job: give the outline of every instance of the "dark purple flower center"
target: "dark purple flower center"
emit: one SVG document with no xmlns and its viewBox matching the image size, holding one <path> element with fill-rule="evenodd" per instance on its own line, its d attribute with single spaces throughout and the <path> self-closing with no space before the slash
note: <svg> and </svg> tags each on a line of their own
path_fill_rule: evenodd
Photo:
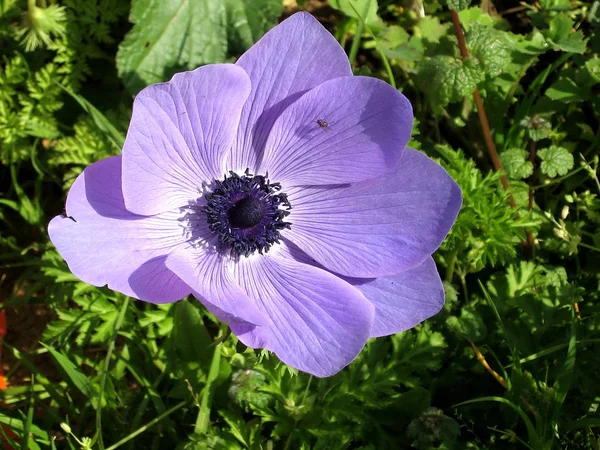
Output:
<svg viewBox="0 0 600 450">
<path fill-rule="evenodd" d="M 265 213 L 265 206 L 262 200 L 251 196 L 243 198 L 235 203 L 228 212 L 228 216 L 229 222 L 234 228 L 245 229 L 253 227 L 259 224 L 263 220 Z"/>
<path fill-rule="evenodd" d="M 221 248 L 230 250 L 233 254 L 248 256 L 256 251 L 261 254 L 269 250 L 274 244 L 279 242 L 281 229 L 290 227 L 290 223 L 283 221 L 289 214 L 291 206 L 279 183 L 271 183 L 267 177 L 259 175 L 251 175 L 248 170 L 241 176 L 232 172 L 222 180 L 215 180 L 212 186 L 212 192 L 206 194 L 206 205 L 203 209 L 206 215 L 211 232 L 216 235 Z"/>
</svg>

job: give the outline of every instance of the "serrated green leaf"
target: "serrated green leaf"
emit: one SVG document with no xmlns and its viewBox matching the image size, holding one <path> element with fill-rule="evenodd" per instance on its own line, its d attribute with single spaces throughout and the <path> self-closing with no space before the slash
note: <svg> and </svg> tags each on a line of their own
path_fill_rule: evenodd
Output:
<svg viewBox="0 0 600 450">
<path fill-rule="evenodd" d="M 468 58 L 463 60 L 444 55 L 439 55 L 432 58 L 428 58 L 421 63 L 419 73 L 419 80 L 423 89 L 429 96 L 433 104 L 444 106 L 449 103 L 459 101 L 466 97 L 470 97 L 474 91 L 478 83 L 483 80 L 483 74 L 479 68 L 478 62 L 472 58 Z"/>
<path fill-rule="evenodd" d="M 383 40 L 379 43 L 385 44 L 391 48 L 394 48 L 402 44 L 407 43 L 410 37 L 407 31 L 403 28 L 395 25 L 391 25 L 384 30 L 383 36 Z"/>
<path fill-rule="evenodd" d="M 458 11 L 468 8 L 470 3 L 470 0 L 447 0 L 448 9 L 449 8 Z"/>
<path fill-rule="evenodd" d="M 478 6 L 474 6 L 459 12 L 460 23 L 467 32 L 471 29 L 471 25 L 474 23 L 478 23 L 487 27 L 491 27 L 499 20 L 494 18 L 485 12 Z"/>
<path fill-rule="evenodd" d="M 382 37 L 378 40 L 378 44 L 387 58 L 402 61 L 419 61 L 422 57 L 422 50 L 414 46 L 413 41 L 409 41 L 410 35 L 402 28 L 398 26 L 389 26 L 380 36 Z"/>
<path fill-rule="evenodd" d="M 489 78 L 495 77 L 503 73 L 511 62 L 511 55 L 510 50 L 511 44 L 505 33 L 474 21 L 466 37 L 467 45 L 472 57 L 476 58 L 481 63 L 481 68 Z"/>
<path fill-rule="evenodd" d="M 475 342 L 484 338 L 487 333 L 487 328 L 480 314 L 479 314 L 474 310 L 467 307 L 463 307 L 460 312 L 460 317 L 452 316 L 448 318 L 446 322 L 449 327 L 459 333 L 468 337 L 468 339 Z"/>
<path fill-rule="evenodd" d="M 441 25 L 439 18 L 426 16 L 427 17 L 422 18 L 415 27 L 415 33 L 422 38 L 427 41 L 435 43 L 439 42 L 441 37 L 445 35 L 451 24 L 446 23 Z"/>
<path fill-rule="evenodd" d="M 551 129 L 551 123 L 543 117 L 538 115 L 534 115 L 533 117 L 525 117 L 519 124 L 526 128 L 529 138 L 534 141 L 538 141 L 546 138 L 549 136 Z"/>
<path fill-rule="evenodd" d="M 573 32 L 574 22 L 565 14 L 559 14 L 552 18 L 549 29 L 544 34 L 547 40 L 557 49 L 573 53 L 584 53 L 586 46 L 583 33 L 580 31 Z"/>
<path fill-rule="evenodd" d="M 516 179 L 521 179 L 529 177 L 533 172 L 533 164 L 527 160 L 528 153 L 524 150 L 518 149 L 512 149 L 502 153 L 500 156 L 503 166 L 509 178 Z"/>
<path fill-rule="evenodd" d="M 231 50 L 243 50 L 261 36 L 272 25 L 281 9 L 281 2 L 277 0 L 260 0 L 253 2 L 243 2 L 243 0 L 228 0 L 224 2 L 220 0 L 134 0 L 130 18 L 134 25 L 121 44 L 117 56 L 117 64 L 118 72 L 130 92 L 135 93 L 147 85 L 167 80 L 176 72 L 193 69 L 201 65 L 226 61 Z"/>
<path fill-rule="evenodd" d="M 600 83 L 600 57 L 595 56 L 585 62 L 585 69 L 586 75 L 589 80 L 587 83 L 590 86 L 595 84 Z"/>
<path fill-rule="evenodd" d="M 558 175 L 563 176 L 574 167 L 574 159 L 572 154 L 565 148 L 553 145 L 538 152 L 538 155 L 542 161 L 541 168 L 543 173 L 550 177 L 555 177 Z"/>
</svg>

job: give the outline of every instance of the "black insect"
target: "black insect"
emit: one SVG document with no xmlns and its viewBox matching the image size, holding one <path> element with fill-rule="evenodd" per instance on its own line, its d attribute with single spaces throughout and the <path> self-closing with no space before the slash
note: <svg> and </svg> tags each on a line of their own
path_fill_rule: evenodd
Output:
<svg viewBox="0 0 600 450">
<path fill-rule="evenodd" d="M 322 128 L 328 128 L 329 125 L 325 120 L 321 119 L 317 119 L 317 124 Z"/>
</svg>

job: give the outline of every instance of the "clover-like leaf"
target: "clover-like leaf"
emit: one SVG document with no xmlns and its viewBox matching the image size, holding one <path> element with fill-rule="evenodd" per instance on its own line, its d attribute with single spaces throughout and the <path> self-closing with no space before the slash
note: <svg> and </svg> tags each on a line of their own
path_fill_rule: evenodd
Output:
<svg viewBox="0 0 600 450">
<path fill-rule="evenodd" d="M 434 57 L 426 59 L 421 63 L 419 73 L 419 79 L 422 87 L 429 96 L 433 104 L 443 106 L 449 103 L 459 101 L 465 97 L 471 96 L 478 83 L 483 80 L 484 75 L 480 70 L 478 62 L 474 58 L 469 58 L 462 60 L 445 55 L 438 55 Z"/>
<path fill-rule="evenodd" d="M 574 159 L 572 154 L 565 148 L 553 145 L 538 152 L 538 156 L 542 159 L 541 168 L 543 173 L 550 177 L 555 177 L 558 175 L 563 176 L 574 167 Z"/>
<path fill-rule="evenodd" d="M 510 149 L 510 150 L 503 152 L 500 156 L 503 166 L 509 178 L 516 179 L 521 179 L 529 177 L 533 172 L 533 164 L 527 160 L 527 151 L 520 149 Z"/>
</svg>

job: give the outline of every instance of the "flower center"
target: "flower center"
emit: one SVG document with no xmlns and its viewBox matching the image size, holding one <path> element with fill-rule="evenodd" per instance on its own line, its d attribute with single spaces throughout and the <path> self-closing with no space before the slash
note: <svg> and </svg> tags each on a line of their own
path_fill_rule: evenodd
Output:
<svg viewBox="0 0 600 450">
<path fill-rule="evenodd" d="M 267 251 L 275 244 L 279 242 L 281 230 L 290 227 L 290 223 L 283 221 L 289 214 L 291 206 L 279 183 L 271 183 L 266 176 L 252 175 L 248 170 L 241 176 L 232 172 L 221 180 L 215 180 L 211 186 L 211 192 L 205 195 L 207 204 L 203 208 L 210 231 L 217 237 L 220 247 L 236 255 L 248 256 L 256 251 L 261 254 Z"/>
<path fill-rule="evenodd" d="M 234 204 L 228 212 L 228 216 L 229 222 L 234 228 L 245 229 L 253 227 L 261 222 L 265 213 L 264 203 L 260 199 L 250 196 L 243 198 Z"/>
</svg>

